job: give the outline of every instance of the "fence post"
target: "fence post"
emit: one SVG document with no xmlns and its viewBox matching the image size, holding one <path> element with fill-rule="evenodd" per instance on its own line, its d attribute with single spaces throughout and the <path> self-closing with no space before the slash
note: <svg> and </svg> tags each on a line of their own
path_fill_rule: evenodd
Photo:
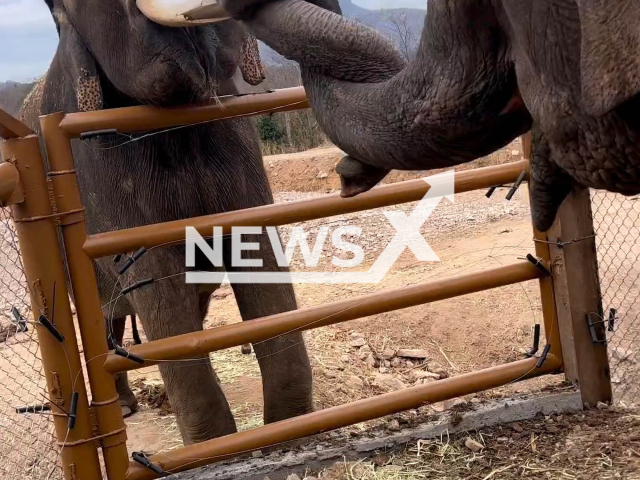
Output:
<svg viewBox="0 0 640 480">
<path fill-rule="evenodd" d="M 105 370 L 104 365 L 108 352 L 106 330 L 95 275 L 93 262 L 82 249 L 87 236 L 84 215 L 72 154 L 70 140 L 59 127 L 60 122 L 64 117 L 63 112 L 40 117 L 41 127 L 51 171 L 49 172 L 61 227 L 71 283 L 72 287 L 92 395 L 92 407 L 95 413 L 107 473 L 109 480 L 121 480 L 125 478 L 129 463 L 126 445 L 126 431 L 113 376 Z"/>
<path fill-rule="evenodd" d="M 556 219 L 552 227 L 545 234 L 536 235 L 536 240 L 542 240 L 548 248 L 552 265 L 552 273 L 557 317 L 565 375 L 568 380 L 579 386 L 583 402 L 594 407 L 599 401 L 608 402 L 612 400 L 612 393 L 606 343 L 593 343 L 586 315 L 591 314 L 596 321 L 603 318 L 595 239 L 589 189 L 577 185 L 559 208 Z M 606 339 L 606 324 L 601 322 L 595 324 L 594 329 L 598 339 Z"/>
<path fill-rule="evenodd" d="M 34 320 L 44 315 L 65 338 L 61 343 L 47 329 L 39 324 L 36 328 L 48 390 L 47 395 L 51 403 L 56 434 L 61 450 L 61 458 L 64 475 L 67 480 L 97 480 L 102 478 L 92 426 L 77 340 L 74 327 L 55 221 L 52 213 L 38 138 L 34 134 L 21 138 L 15 137 L 0 144 L 2 156 L 17 168 L 25 194 L 23 202 L 13 205 L 12 209 L 30 295 Z M 69 430 L 67 413 L 71 410 L 72 392 L 78 393 L 75 426 Z"/>
</svg>

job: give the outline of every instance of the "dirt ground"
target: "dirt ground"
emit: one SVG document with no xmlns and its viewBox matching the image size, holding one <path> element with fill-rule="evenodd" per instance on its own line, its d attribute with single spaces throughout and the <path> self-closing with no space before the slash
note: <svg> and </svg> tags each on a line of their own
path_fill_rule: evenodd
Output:
<svg viewBox="0 0 640 480">
<path fill-rule="evenodd" d="M 313 369 L 315 405 L 319 410 L 389 391 L 519 359 L 532 345 L 534 324 L 542 322 L 537 280 L 398 311 L 304 332 Z M 486 480 L 493 478 L 632 478 L 629 468 L 638 473 L 638 416 L 627 412 L 591 411 L 583 415 L 522 424 L 525 434 L 517 436 L 506 426 L 472 434 L 485 447 L 475 454 L 464 447 L 465 437 L 409 446 L 405 450 L 355 464 L 341 464 L 321 474 L 328 478 L 351 479 L 476 478 Z M 489 200 L 482 191 L 457 194 L 453 204 L 444 199 L 420 231 L 439 257 L 440 262 L 421 262 L 407 249 L 380 284 L 322 285 L 295 285 L 299 307 L 306 307 L 464 273 L 485 270 L 511 263 L 534 251 L 526 186 L 521 188 L 510 203 L 505 200 L 506 190 L 499 188 Z M 179 432 L 156 367 L 129 373 L 141 409 L 127 420 L 129 451 L 161 452 L 182 446 Z M 341 152 L 333 146 L 299 153 L 264 158 L 277 203 L 315 197 L 340 188 L 334 168 Z M 240 347 L 211 354 L 212 361 L 241 431 L 262 425 L 262 387 L 255 354 L 241 354 Z M 365 250 L 364 268 L 368 268 L 396 233 L 384 215 L 384 210 L 413 211 L 414 203 L 303 223 L 312 246 L 319 228 L 329 226 L 329 235 L 337 226 L 354 225 L 362 229 L 361 236 L 349 239 Z M 443 403 L 421 407 L 415 414 L 435 414 L 493 398 L 523 394 L 535 394 L 548 389 L 562 388 L 562 376 L 547 376 Z M 230 285 L 216 291 L 206 319 L 206 328 L 241 321 Z M 0 394 L 17 402 L 4 371 L 9 369 L 21 334 L 15 335 L 13 348 L 0 348 Z M 481 166 L 522 159 L 518 142 L 475 164 Z M 316 269 L 327 271 L 337 268 L 330 262 L 335 253 L 331 242 L 326 242 Z M 370 428 L 387 428 L 394 419 L 385 418 L 347 428 L 354 433 Z M 623 344 L 634 352 L 619 361 L 635 373 L 637 341 Z M 392 182 L 422 177 L 425 173 L 393 173 L 384 181 Z M 305 269 L 298 251 L 291 266 L 294 271 Z M 639 322 L 626 321 L 629 332 L 640 332 Z M 285 243 L 294 225 L 280 229 Z M 133 340 L 128 330 L 124 342 Z M 401 352 L 410 349 L 420 352 Z"/>
</svg>

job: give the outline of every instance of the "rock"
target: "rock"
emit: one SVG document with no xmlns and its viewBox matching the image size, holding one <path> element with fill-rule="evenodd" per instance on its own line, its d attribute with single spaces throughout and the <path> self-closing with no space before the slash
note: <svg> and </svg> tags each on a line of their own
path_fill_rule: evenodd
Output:
<svg viewBox="0 0 640 480">
<path fill-rule="evenodd" d="M 320 179 L 324 179 L 328 177 L 328 174 L 324 172 L 320 172 L 320 174 L 319 172 L 316 178 Z"/>
<path fill-rule="evenodd" d="M 417 380 L 416 380 L 414 384 L 416 386 L 427 384 L 435 381 L 437 380 L 433 378 L 421 378 Z"/>
<path fill-rule="evenodd" d="M 421 379 L 430 378 L 436 380 L 440 379 L 440 378 L 439 374 L 427 371 L 416 370 L 412 370 L 410 374 L 414 379 Z"/>
<path fill-rule="evenodd" d="M 391 431 L 399 431 L 400 429 L 400 425 L 398 420 L 396 419 L 392 419 L 387 425 L 387 429 Z"/>
<path fill-rule="evenodd" d="M 383 366 L 379 368 L 379 372 L 384 374 L 388 372 L 388 369 L 385 367 Z"/>
<path fill-rule="evenodd" d="M 399 349 L 396 354 L 400 357 L 406 358 L 421 359 L 423 360 L 428 358 L 429 354 L 427 350 L 421 349 Z"/>
<path fill-rule="evenodd" d="M 600 410 L 607 410 L 609 407 L 606 403 L 599 401 L 598 400 L 596 407 Z"/>
<path fill-rule="evenodd" d="M 440 378 L 448 378 L 448 373 L 444 367 L 440 364 L 437 362 L 429 362 L 427 365 L 427 370 L 433 373 L 436 373 L 440 375 Z"/>
<path fill-rule="evenodd" d="M 478 404 L 482 402 L 483 401 L 479 398 L 475 397 L 471 399 L 470 402 L 474 404 Z"/>
<path fill-rule="evenodd" d="M 392 375 L 380 373 L 376 375 L 373 381 L 373 385 L 388 391 L 392 391 L 399 390 L 406 388 L 406 385 L 402 381 Z"/>
<path fill-rule="evenodd" d="M 497 440 L 499 443 L 507 443 L 509 440 L 509 438 L 507 437 L 498 437 Z"/>
<path fill-rule="evenodd" d="M 341 356 L 341 361 L 347 363 L 349 363 L 351 359 L 350 356 L 345 354 Z"/>
<path fill-rule="evenodd" d="M 469 437 L 465 440 L 465 446 L 470 450 L 476 453 L 481 451 L 484 447 L 482 444 Z M 290 480 L 289 478 L 286 480 Z"/>
<path fill-rule="evenodd" d="M 369 353 L 365 361 L 366 364 L 372 368 L 375 368 L 377 363 L 377 361 L 373 354 L 374 353 Z"/>
<path fill-rule="evenodd" d="M 445 406 L 444 402 L 437 402 L 430 405 L 433 410 L 439 413 L 444 412 L 445 408 Z"/>
<path fill-rule="evenodd" d="M 300 478 L 299 476 L 295 474 L 292 474 L 287 477 L 287 480 L 300 480 Z"/>
<path fill-rule="evenodd" d="M 414 363 L 412 361 L 408 360 L 406 362 L 406 366 L 409 367 L 413 367 L 414 365 Z"/>
<path fill-rule="evenodd" d="M 524 431 L 524 430 L 519 424 L 515 423 L 512 425 L 512 429 L 517 432 L 519 433 L 523 433 Z"/>
<path fill-rule="evenodd" d="M 356 348 L 364 346 L 367 342 L 366 341 L 363 337 L 358 337 L 351 340 L 350 344 L 351 346 Z"/>
<path fill-rule="evenodd" d="M 545 426 L 546 431 L 547 431 L 550 433 L 558 433 L 559 431 L 558 427 L 550 424 Z"/>
<path fill-rule="evenodd" d="M 257 450 L 252 452 L 252 457 L 255 458 L 260 458 L 264 455 L 263 454 L 261 450 Z"/>
<path fill-rule="evenodd" d="M 367 345 L 364 345 L 359 349 L 358 354 L 361 359 L 366 359 L 367 357 L 371 352 L 371 348 Z"/>
<path fill-rule="evenodd" d="M 391 349 L 384 349 L 382 353 L 378 354 L 378 357 L 382 360 L 389 360 L 395 356 L 396 354 L 395 350 Z"/>
<path fill-rule="evenodd" d="M 465 399 L 461 397 L 458 397 L 453 399 L 447 400 L 444 402 L 446 410 L 447 409 L 449 409 L 465 405 L 469 404 L 468 403 Z"/>
<path fill-rule="evenodd" d="M 363 333 L 359 332 L 353 332 L 348 335 L 353 339 L 358 338 L 363 338 L 365 337 Z"/>
<path fill-rule="evenodd" d="M 394 357 L 390 362 L 391 367 L 398 367 L 401 365 L 401 361 L 400 358 L 396 357 Z"/>
<path fill-rule="evenodd" d="M 345 384 L 349 387 L 353 389 L 361 389 L 365 386 L 363 380 L 358 377 L 354 375 L 352 375 L 345 380 Z"/>
<path fill-rule="evenodd" d="M 382 363 L 384 367 L 388 368 L 392 366 L 391 365 L 390 361 L 386 360 L 385 359 Z"/>
</svg>

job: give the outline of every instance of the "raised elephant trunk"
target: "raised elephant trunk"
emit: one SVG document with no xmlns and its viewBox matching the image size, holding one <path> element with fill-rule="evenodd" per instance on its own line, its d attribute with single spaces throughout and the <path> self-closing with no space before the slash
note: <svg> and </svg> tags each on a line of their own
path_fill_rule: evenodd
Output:
<svg viewBox="0 0 640 480">
<path fill-rule="evenodd" d="M 507 54 L 506 44 L 492 11 L 485 5 L 459 7 L 457 2 L 431 2 L 416 59 L 408 64 L 388 42 L 367 27 L 301 0 L 285 0 L 265 5 L 245 22 L 257 37 L 287 57 L 299 62 L 303 68 L 303 78 L 309 99 L 320 124 L 331 139 L 350 156 L 375 167 L 390 169 L 426 169 L 446 167 L 466 162 L 490 153 L 530 129 L 531 119 L 523 105 L 510 103 L 517 94 L 515 75 Z M 468 44 L 483 48 L 469 49 Z"/>
<path fill-rule="evenodd" d="M 453 166 L 491 153 L 531 127 L 531 118 L 519 99 L 514 70 L 508 55 L 507 42 L 487 1 L 431 2 L 416 59 L 408 64 L 390 43 L 370 28 L 340 16 L 338 5 L 330 0 L 322 0 L 319 6 L 300 0 L 283 0 L 260 6 L 232 16 L 240 18 L 257 37 L 286 57 L 301 63 L 303 80 L 310 103 L 322 128 L 332 141 L 353 158 L 378 169 L 429 169 Z"/>
</svg>

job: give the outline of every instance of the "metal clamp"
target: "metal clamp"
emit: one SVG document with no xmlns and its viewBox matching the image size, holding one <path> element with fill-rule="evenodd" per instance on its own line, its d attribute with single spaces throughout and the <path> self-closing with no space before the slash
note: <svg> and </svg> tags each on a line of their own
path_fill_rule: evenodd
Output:
<svg viewBox="0 0 640 480">
<path fill-rule="evenodd" d="M 605 338 L 598 338 L 598 336 L 595 328 L 598 324 L 602 324 L 606 323 L 611 324 L 609 319 L 604 320 L 597 314 L 593 312 L 586 314 L 586 319 L 590 334 L 592 343 L 597 344 L 607 344 L 606 332 L 605 334 Z M 593 316 L 597 316 L 598 320 L 594 320 Z"/>
<path fill-rule="evenodd" d="M 528 358 L 534 357 L 537 352 L 538 352 L 539 346 L 539 342 L 540 338 L 541 328 L 540 324 L 535 324 L 534 328 L 534 332 L 533 345 L 531 350 L 524 355 Z"/>
</svg>

